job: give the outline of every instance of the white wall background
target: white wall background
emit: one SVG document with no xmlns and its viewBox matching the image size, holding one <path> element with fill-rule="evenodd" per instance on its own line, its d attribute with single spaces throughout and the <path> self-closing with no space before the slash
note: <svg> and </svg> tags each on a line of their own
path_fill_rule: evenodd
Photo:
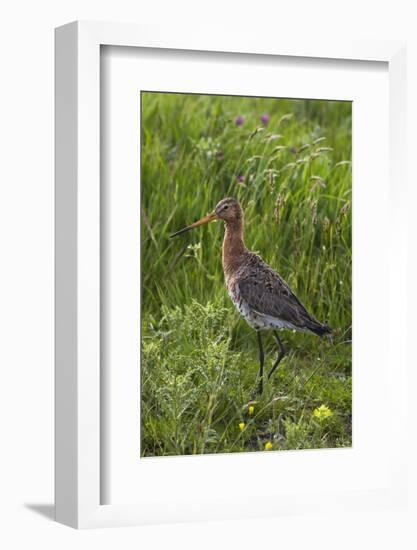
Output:
<svg viewBox="0 0 417 550">
<path fill-rule="evenodd" d="M 77 532 L 52 522 L 53 480 L 53 27 L 77 19 L 108 20 L 179 26 L 211 23 L 215 34 L 216 23 L 247 28 L 249 33 L 295 34 L 346 35 L 352 37 L 388 37 L 408 40 L 409 64 L 409 166 L 410 184 L 416 172 L 413 159 L 417 148 L 417 34 L 417 23 L 412 0 L 369 0 L 338 2 L 333 0 L 237 1 L 212 0 L 204 2 L 157 0 L 145 3 L 138 0 L 36 0 L 16 0 L 2 4 L 0 24 L 0 186 L 0 373 L 0 546 L 4 548 L 85 548 L 93 546 L 103 548 L 246 548 L 283 546 L 287 549 L 310 548 L 417 548 L 412 512 L 402 511 L 370 514 L 366 516 L 320 517 L 290 517 L 269 520 L 193 525 L 159 526 L 83 532 Z M 414 207 L 417 198 L 416 185 L 409 187 L 410 219 L 410 281 L 417 280 L 415 256 L 417 229 Z M 410 420 L 410 449 L 415 459 L 415 423 Z M 410 400 L 412 404 L 417 377 L 410 368 Z M 415 303 L 415 282 L 410 288 L 410 304 Z M 412 310 L 410 306 L 410 336 L 414 336 Z M 415 487 L 415 471 L 413 467 L 412 478 Z M 393 443 L 387 433 L 387 444 Z"/>
</svg>

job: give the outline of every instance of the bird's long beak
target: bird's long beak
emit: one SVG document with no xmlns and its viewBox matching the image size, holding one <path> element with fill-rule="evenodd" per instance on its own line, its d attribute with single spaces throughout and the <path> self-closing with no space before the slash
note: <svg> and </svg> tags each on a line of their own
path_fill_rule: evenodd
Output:
<svg viewBox="0 0 417 550">
<path fill-rule="evenodd" d="M 215 212 L 212 212 L 199 220 L 196 222 L 182 229 L 171 235 L 170 234 L 170 238 L 172 238 L 188 231 L 192 229 L 202 225 L 207 224 L 217 219 L 217 216 Z"/>
</svg>

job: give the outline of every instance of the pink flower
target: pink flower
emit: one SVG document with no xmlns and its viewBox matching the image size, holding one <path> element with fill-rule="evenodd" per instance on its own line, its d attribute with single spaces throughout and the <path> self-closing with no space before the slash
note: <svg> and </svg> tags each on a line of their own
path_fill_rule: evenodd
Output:
<svg viewBox="0 0 417 550">
<path fill-rule="evenodd" d="M 240 115 L 236 117 L 235 122 L 236 126 L 241 126 L 243 125 L 245 120 L 243 116 L 241 115 Z"/>
<path fill-rule="evenodd" d="M 264 113 L 260 118 L 261 118 L 261 122 L 265 125 L 267 125 L 269 123 L 270 117 L 268 113 Z"/>
</svg>

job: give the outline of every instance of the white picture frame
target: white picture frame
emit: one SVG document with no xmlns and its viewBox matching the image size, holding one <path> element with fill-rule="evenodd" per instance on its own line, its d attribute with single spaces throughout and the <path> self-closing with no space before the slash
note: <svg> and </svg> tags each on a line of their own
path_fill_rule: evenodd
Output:
<svg viewBox="0 0 417 550">
<path fill-rule="evenodd" d="M 100 348 L 100 47 L 105 45 L 281 56 L 300 58 L 324 58 L 336 60 L 380 61 L 388 64 L 389 78 L 389 142 L 391 200 L 396 207 L 390 220 L 392 239 L 400 243 L 404 230 L 402 205 L 399 198 L 404 185 L 405 117 L 405 45 L 400 42 L 375 41 L 327 43 L 296 40 L 290 42 L 265 36 L 245 36 L 228 32 L 213 34 L 210 29 L 199 28 L 180 35 L 174 29 L 105 23 L 76 22 L 56 29 L 56 423 L 56 520 L 76 528 L 130 525 L 147 522 L 199 519 L 206 517 L 238 517 L 246 512 L 238 506 L 231 512 L 229 502 L 216 502 L 217 515 L 210 516 L 210 507 L 187 518 L 174 507 L 169 502 L 158 518 L 156 511 L 148 514 L 134 503 L 101 505 L 101 455 Z M 373 506 L 377 500 L 388 506 L 399 505 L 405 498 L 406 479 L 402 472 L 405 461 L 403 422 L 406 410 L 402 404 L 396 410 L 396 451 L 390 455 L 388 482 L 384 491 L 370 489 L 354 496 L 345 494 L 325 496 L 329 506 L 357 506 L 360 499 L 362 506 Z M 303 512 L 318 499 L 314 494 L 301 498 L 295 493 L 271 507 L 268 501 L 258 507 L 256 515 L 296 512 Z M 406 394 L 406 349 L 397 342 L 395 381 L 397 396 Z M 390 267 L 397 278 L 405 275 L 404 249 L 390 245 Z M 389 317 L 396 319 L 405 319 L 405 300 L 402 293 L 397 300 L 389 302 Z"/>
</svg>

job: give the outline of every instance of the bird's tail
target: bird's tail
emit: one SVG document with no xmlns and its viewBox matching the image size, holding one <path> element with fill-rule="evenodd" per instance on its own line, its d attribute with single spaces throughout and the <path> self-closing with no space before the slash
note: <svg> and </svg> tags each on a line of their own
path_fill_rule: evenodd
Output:
<svg viewBox="0 0 417 550">
<path fill-rule="evenodd" d="M 321 337 L 326 335 L 329 339 L 333 343 L 332 330 L 327 324 L 322 324 L 318 322 L 310 322 L 308 325 L 308 329 L 317 335 Z"/>
</svg>

